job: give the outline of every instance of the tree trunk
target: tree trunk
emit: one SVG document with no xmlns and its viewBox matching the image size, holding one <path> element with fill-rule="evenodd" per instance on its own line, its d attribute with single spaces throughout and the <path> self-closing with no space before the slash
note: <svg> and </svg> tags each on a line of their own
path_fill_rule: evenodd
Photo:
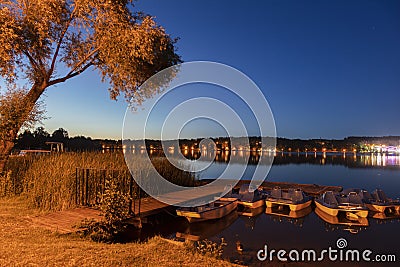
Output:
<svg viewBox="0 0 400 267">
<path fill-rule="evenodd" d="M 4 140 L 0 140 L 0 174 L 2 174 L 9 157 L 14 146 L 14 141 L 16 140 L 19 131 L 22 125 L 21 121 L 21 124 L 13 129 L 8 129 L 8 136 Z M 32 111 L 37 101 L 45 90 L 47 86 L 47 82 L 46 81 L 34 84 L 25 97 L 25 101 L 27 110 Z M 29 118 L 24 118 L 24 121 Z"/>
<path fill-rule="evenodd" d="M 3 173 L 6 163 L 11 153 L 12 149 L 14 146 L 14 142 L 7 140 L 0 140 L 0 174 Z M 16 139 L 16 136 L 15 137 Z"/>
</svg>

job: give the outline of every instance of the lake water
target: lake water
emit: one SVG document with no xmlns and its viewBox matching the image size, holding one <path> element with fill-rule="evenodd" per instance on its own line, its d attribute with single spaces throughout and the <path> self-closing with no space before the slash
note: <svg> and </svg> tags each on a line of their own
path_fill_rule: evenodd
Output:
<svg viewBox="0 0 400 267">
<path fill-rule="evenodd" d="M 320 251 L 329 247 L 337 248 L 336 241 L 340 238 L 346 239 L 348 249 L 371 250 L 373 256 L 377 254 L 394 254 L 398 262 L 400 261 L 400 218 L 393 218 L 379 219 L 371 218 L 359 225 L 343 225 L 318 216 L 314 208 L 302 214 L 294 215 L 302 218 L 290 218 L 285 211 L 274 211 L 282 215 L 270 214 L 270 211 L 261 210 L 259 215 L 252 217 L 238 216 L 235 212 L 218 221 L 198 223 L 190 225 L 180 218 L 176 218 L 159 228 L 149 231 L 173 238 L 177 236 L 190 236 L 190 238 L 205 238 L 218 242 L 223 237 L 227 243 L 223 256 L 231 261 L 252 265 L 265 265 L 269 262 L 262 262 L 257 259 L 257 252 L 267 244 L 269 250 L 313 249 Z M 275 156 L 275 160 L 270 172 L 267 177 L 267 181 L 279 181 L 328 185 L 335 185 L 354 188 L 363 188 L 371 191 L 377 188 L 383 189 L 389 197 L 400 197 L 400 155 L 337 153 L 280 153 Z M 242 168 L 245 163 L 240 161 L 245 155 L 239 153 L 235 155 L 220 154 L 210 167 L 198 175 L 200 179 L 217 177 L 222 173 L 228 162 Z M 249 164 L 242 179 L 250 177 L 255 168 L 255 164 Z M 252 153 L 248 162 L 256 164 L 259 155 Z M 243 247 L 243 251 L 239 252 L 236 248 L 239 241 Z M 191 159 L 197 159 L 197 155 L 191 155 Z M 281 263 L 274 257 L 274 263 Z M 145 228 L 143 234 L 150 230 Z M 324 264 L 335 264 L 329 261 Z M 335 263 L 342 265 L 344 261 Z M 347 263 L 353 265 L 357 263 Z"/>
</svg>

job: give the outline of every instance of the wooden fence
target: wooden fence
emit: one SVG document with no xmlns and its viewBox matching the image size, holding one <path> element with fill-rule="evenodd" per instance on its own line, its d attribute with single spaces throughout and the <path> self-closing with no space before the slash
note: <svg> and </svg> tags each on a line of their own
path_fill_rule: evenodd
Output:
<svg viewBox="0 0 400 267">
<path fill-rule="evenodd" d="M 119 191 L 124 194 L 129 194 L 130 198 L 129 205 L 129 212 L 132 214 L 140 215 L 141 199 L 147 195 L 142 191 L 133 178 L 129 171 L 125 170 L 96 169 L 86 168 L 76 168 L 75 191 L 75 201 L 77 205 L 84 206 L 95 206 L 99 204 L 101 199 L 101 195 L 104 194 L 107 179 L 112 179 L 116 184 Z"/>
</svg>

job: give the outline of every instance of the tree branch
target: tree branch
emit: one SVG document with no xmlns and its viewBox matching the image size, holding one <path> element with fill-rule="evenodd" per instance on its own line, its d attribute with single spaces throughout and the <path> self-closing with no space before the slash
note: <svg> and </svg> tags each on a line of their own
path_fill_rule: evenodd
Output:
<svg viewBox="0 0 400 267">
<path fill-rule="evenodd" d="M 70 72 L 65 76 L 67 76 L 73 73 L 83 64 L 92 56 L 101 48 L 99 47 L 98 47 L 93 50 L 87 55 L 86 55 L 84 59 L 83 59 L 72 68 Z"/>
<path fill-rule="evenodd" d="M 33 66 L 31 67 L 38 68 L 39 68 L 38 64 L 35 60 L 30 54 L 28 51 L 23 51 L 23 52 L 27 58 L 28 58 L 30 62 Z"/>
<path fill-rule="evenodd" d="M 40 71 L 43 77 L 46 77 L 46 69 L 41 59 L 39 59 L 39 62 L 36 61 L 28 51 L 24 50 L 25 51 L 22 51 L 29 60 L 29 61 L 32 65 L 32 66 L 36 71 Z"/>
<path fill-rule="evenodd" d="M 70 18 L 69 18 L 65 27 L 65 28 L 61 34 L 57 44 L 57 46 L 52 60 L 51 65 L 49 72 L 49 76 L 50 78 L 54 70 L 56 61 L 58 56 L 62 41 L 71 23 L 75 12 L 77 8 L 77 6 L 76 4 L 72 12 L 71 13 Z"/>
<path fill-rule="evenodd" d="M 48 86 L 49 86 L 63 82 L 80 74 L 86 70 L 88 68 L 93 65 L 94 65 L 93 62 L 89 62 L 80 69 L 79 70 L 75 72 L 71 72 L 66 75 L 66 76 L 52 80 L 48 82 Z"/>
<path fill-rule="evenodd" d="M 88 68 L 94 64 L 93 61 L 91 61 L 82 67 L 80 68 L 85 62 L 99 50 L 99 47 L 90 52 L 89 54 L 84 57 L 84 59 L 79 62 L 72 68 L 70 72 L 69 72 L 63 77 L 52 80 L 48 82 L 48 86 L 50 86 L 59 83 L 64 82 L 67 80 L 80 74 Z"/>
</svg>

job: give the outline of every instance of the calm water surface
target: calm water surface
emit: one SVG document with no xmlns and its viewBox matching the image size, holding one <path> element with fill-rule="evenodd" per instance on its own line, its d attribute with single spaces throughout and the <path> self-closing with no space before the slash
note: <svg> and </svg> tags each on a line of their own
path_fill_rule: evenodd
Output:
<svg viewBox="0 0 400 267">
<path fill-rule="evenodd" d="M 268 214 L 262 209 L 259 215 L 252 217 L 238 216 L 236 212 L 218 221 L 199 223 L 190 225 L 180 218 L 174 219 L 160 228 L 151 230 L 171 238 L 190 235 L 190 238 L 209 239 L 217 242 L 223 237 L 228 244 L 224 251 L 223 257 L 228 258 L 232 261 L 253 265 L 266 265 L 267 261 L 262 263 L 257 259 L 257 252 L 266 245 L 271 249 L 284 249 L 288 251 L 292 249 L 313 249 L 320 251 L 329 247 L 336 248 L 336 240 L 344 237 L 347 241 L 347 248 L 364 250 L 369 249 L 375 254 L 394 254 L 400 263 L 400 220 L 396 218 L 376 219 L 368 217 L 368 225 L 345 225 L 328 223 L 316 214 L 314 208 L 307 214 L 301 214 L 295 216 L 306 216 L 299 218 L 291 218 L 274 214 Z M 274 163 L 266 180 L 327 185 L 335 185 L 356 188 L 364 188 L 371 191 L 377 188 L 382 188 L 389 197 L 400 197 L 400 156 L 392 155 L 371 154 L 311 153 L 285 153 L 276 155 Z M 206 170 L 199 174 L 197 178 L 214 178 L 221 174 L 228 163 L 237 164 L 238 169 L 246 163 L 241 161 L 242 155 L 236 155 L 219 155 L 214 163 Z M 249 178 L 254 170 L 255 165 L 249 164 L 242 179 Z M 257 163 L 257 153 L 250 155 L 250 163 Z M 243 251 L 239 253 L 235 248 L 238 241 L 243 245 Z"/>
</svg>

